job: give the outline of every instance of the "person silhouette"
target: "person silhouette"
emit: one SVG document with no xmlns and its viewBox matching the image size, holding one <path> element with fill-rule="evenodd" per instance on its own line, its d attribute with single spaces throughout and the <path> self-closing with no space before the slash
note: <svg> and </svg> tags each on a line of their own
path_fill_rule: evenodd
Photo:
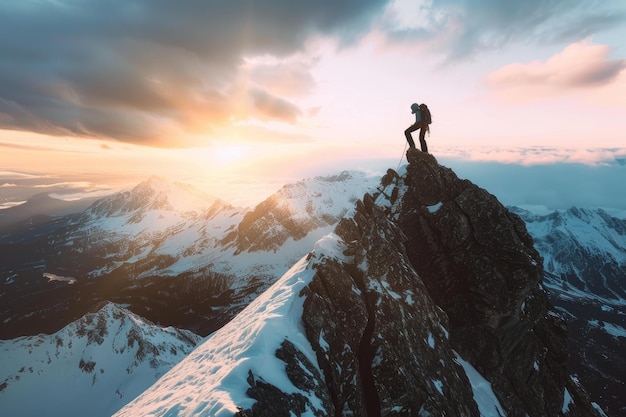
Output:
<svg viewBox="0 0 626 417">
<path fill-rule="evenodd" d="M 405 136 L 410 148 L 415 148 L 415 144 L 412 137 L 411 133 L 419 129 L 420 129 L 419 138 L 421 148 L 422 152 L 428 153 L 427 145 L 425 139 L 425 134 L 429 129 L 429 124 L 424 120 L 422 118 L 421 106 L 414 102 L 411 106 L 412 114 L 415 114 L 415 123 L 408 127 L 405 131 Z"/>
</svg>

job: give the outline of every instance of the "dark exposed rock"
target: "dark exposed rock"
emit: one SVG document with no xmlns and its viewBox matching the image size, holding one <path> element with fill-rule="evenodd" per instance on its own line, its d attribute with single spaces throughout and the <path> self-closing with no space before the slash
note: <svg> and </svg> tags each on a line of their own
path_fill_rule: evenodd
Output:
<svg viewBox="0 0 626 417">
<path fill-rule="evenodd" d="M 306 236 L 308 232 L 320 226 L 319 222 L 323 221 L 321 225 L 331 224 L 337 220 L 331 217 L 326 224 L 325 219 L 316 219 L 308 218 L 302 219 L 294 218 L 294 212 L 283 200 L 280 195 L 274 195 L 257 205 L 254 209 L 246 214 L 235 231 L 226 236 L 222 243 L 226 245 L 231 244 L 237 247 L 238 253 L 244 251 L 277 250 L 287 239 L 292 238 L 298 240 Z"/>
<path fill-rule="evenodd" d="M 407 261 L 402 244 L 405 237 L 397 227 L 387 219 L 382 209 L 373 203 L 373 198 L 366 194 L 362 202 L 358 202 L 355 218 L 342 220 L 336 229 L 337 234 L 347 245 L 347 251 L 353 261 L 345 265 L 330 259 L 317 267 L 317 274 L 307 290 L 303 316 L 308 338 L 317 354 L 320 366 L 324 371 L 326 381 L 340 416 L 352 413 L 356 416 L 428 415 L 479 416 L 467 377 L 456 361 L 447 338 L 445 314 L 433 303 L 416 273 Z"/>
<path fill-rule="evenodd" d="M 284 343 L 275 355 L 286 363 L 286 373 L 294 385 L 303 392 L 314 392 L 324 405 L 323 410 L 317 410 L 315 415 L 341 416 L 348 415 L 369 417 L 415 415 L 480 416 L 469 381 L 450 346 L 446 329 L 447 317 L 432 301 L 420 279 L 408 262 L 402 243 L 406 236 L 387 218 L 383 209 L 375 205 L 372 196 L 366 194 L 363 201 L 358 201 L 354 218 L 342 220 L 335 231 L 343 243 L 344 260 L 324 258 L 314 260 L 315 275 L 311 283 L 300 292 L 304 298 L 302 318 L 307 338 L 317 356 L 317 364 L 323 376 L 290 344 Z M 295 393 L 286 393 L 249 373 L 249 396 L 257 401 L 252 407 L 237 413 L 237 417 L 297 415 L 312 407 L 305 396 Z"/>
<path fill-rule="evenodd" d="M 468 181 L 458 179 L 452 171 L 438 165 L 433 155 L 410 150 L 407 154 L 409 162 L 406 181 L 408 188 L 403 198 L 398 223 L 408 238 L 405 244 L 408 256 L 435 301 L 448 315 L 450 322 L 450 338 L 452 346 L 490 381 L 497 396 L 509 416 L 558 416 L 563 403 L 565 387 L 570 379 L 567 372 L 567 332 L 563 320 L 551 310 L 547 297 L 540 284 L 543 277 L 542 261 L 522 220 L 499 203 L 495 197 Z M 569 409 L 581 415 L 595 415 L 595 410 L 587 403 L 574 403 Z"/>
<path fill-rule="evenodd" d="M 240 417 L 249 417 L 253 416 L 266 417 L 283 417 L 300 416 L 308 409 L 312 409 L 316 417 L 322 417 L 332 415 L 325 410 L 332 410 L 332 406 L 326 390 L 320 382 L 322 378 L 315 366 L 288 340 L 284 340 L 281 346 L 276 352 L 276 356 L 285 362 L 287 376 L 293 383 L 295 387 L 307 392 L 315 392 L 317 398 L 322 399 L 323 409 L 316 409 L 308 398 L 298 393 L 288 394 L 257 377 L 250 370 L 247 380 L 250 387 L 246 393 L 256 400 L 251 409 L 245 410 L 241 409 L 235 416 Z"/>
<path fill-rule="evenodd" d="M 515 207 L 508 208 L 524 220 L 533 239 L 535 247 L 544 259 L 544 285 L 548 291 L 551 303 L 567 319 L 569 354 L 568 366 L 571 374 L 575 375 L 589 391 L 591 398 L 601 406 L 611 416 L 622 415 L 626 409 L 626 398 L 624 394 L 626 385 L 626 339 L 617 329 L 626 327 L 623 302 L 626 297 L 626 221 L 612 216 L 602 209 L 571 208 L 567 210 L 557 210 L 548 214 L 539 214 Z"/>
</svg>

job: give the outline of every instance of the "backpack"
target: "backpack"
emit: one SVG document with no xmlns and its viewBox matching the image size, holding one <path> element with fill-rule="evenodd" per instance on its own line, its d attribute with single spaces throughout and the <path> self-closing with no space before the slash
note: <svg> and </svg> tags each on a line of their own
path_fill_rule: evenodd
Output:
<svg viewBox="0 0 626 417">
<path fill-rule="evenodd" d="M 419 107 L 421 120 L 428 124 L 432 124 L 432 119 L 431 114 L 426 104 L 420 104 Z"/>
</svg>

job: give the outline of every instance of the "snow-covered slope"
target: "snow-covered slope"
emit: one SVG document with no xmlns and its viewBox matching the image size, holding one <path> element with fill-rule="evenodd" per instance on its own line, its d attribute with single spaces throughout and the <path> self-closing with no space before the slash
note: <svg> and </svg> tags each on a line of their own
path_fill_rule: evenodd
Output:
<svg viewBox="0 0 626 417">
<path fill-rule="evenodd" d="M 329 234 L 318 241 L 313 251 L 294 265 L 285 275 L 254 301 L 228 324 L 210 337 L 193 352 L 139 397 L 115 414 L 116 417 L 153 416 L 180 416 L 231 417 L 253 407 L 257 400 L 250 397 L 250 388 L 256 384 L 272 386 L 294 398 L 302 405 L 293 405 L 299 416 L 327 415 L 329 410 L 324 408 L 327 398 L 317 395 L 323 387 L 317 386 L 324 372 L 319 365 L 316 354 L 307 338 L 302 320 L 304 296 L 302 291 L 312 280 L 320 264 L 330 259 L 341 263 L 350 261 L 345 254 L 347 247 L 335 234 Z M 474 398 L 483 416 L 496 416 L 502 409 L 490 385 L 472 366 L 457 355 L 456 360 L 467 374 L 474 393 Z M 277 354 L 284 346 L 285 340 L 302 355 L 298 361 L 300 371 L 306 375 L 308 389 L 295 385 L 288 375 L 287 368 L 291 359 Z M 434 346 L 434 339 L 430 339 L 425 343 Z M 327 344 L 321 335 L 320 343 Z M 400 297 L 388 289 L 393 297 Z"/>
<path fill-rule="evenodd" d="M 253 369 L 269 381 L 292 392 L 295 388 L 281 371 L 281 363 L 274 354 L 286 336 L 302 351 L 308 353 L 307 358 L 315 364 L 315 356 L 301 329 L 302 298 L 298 296 L 301 289 L 309 283 L 314 273 L 309 262 L 302 259 L 268 290 L 257 298 L 229 323 L 211 336 L 193 352 L 138 398 L 118 412 L 116 416 L 162 415 L 232 417 L 237 411 L 237 406 L 249 406 L 254 401 L 246 395 L 248 371 Z"/>
<path fill-rule="evenodd" d="M 567 210 L 559 210 L 547 215 L 536 215 L 519 209 L 515 210 L 525 221 L 537 248 L 544 258 L 544 269 L 548 275 L 548 284 L 559 290 L 566 286 L 579 290 L 576 296 L 588 298 L 594 297 L 626 305 L 626 241 L 626 221 L 611 216 L 602 209 L 589 209 L 573 207 Z"/>
<path fill-rule="evenodd" d="M 54 334 L 24 337 L 0 342 L 0 414 L 4 416 L 109 416 L 152 384 L 191 351 L 201 341 L 201 337 L 188 331 L 157 326 L 110 302 L 95 313 L 88 314 Z"/>
<path fill-rule="evenodd" d="M 98 268 L 89 272 L 89 276 L 94 277 L 110 272 L 122 265 L 129 265 L 152 258 L 162 260 L 150 268 L 142 268 L 137 277 L 146 276 L 158 270 L 158 274 L 171 276 L 212 262 L 214 258 L 210 253 L 229 228 L 235 228 L 246 210 L 230 206 L 226 202 L 203 194 L 184 184 L 173 184 L 157 177 L 152 177 L 131 190 L 100 200 L 87 210 L 77 226 L 70 234 L 64 244 L 68 251 L 104 253 L 105 262 Z"/>
<path fill-rule="evenodd" d="M 523 218 L 538 250 L 544 259 L 544 284 L 548 289 L 551 301 L 568 321 L 569 335 L 571 349 L 570 366 L 588 388 L 595 399 L 605 407 L 609 415 L 619 415 L 626 410 L 626 398 L 623 394 L 626 387 L 626 358 L 623 353 L 626 349 L 626 221 L 612 216 L 602 209 L 580 208 L 573 207 L 567 210 L 559 210 L 547 215 L 540 215 L 516 208 L 510 208 Z"/>
</svg>

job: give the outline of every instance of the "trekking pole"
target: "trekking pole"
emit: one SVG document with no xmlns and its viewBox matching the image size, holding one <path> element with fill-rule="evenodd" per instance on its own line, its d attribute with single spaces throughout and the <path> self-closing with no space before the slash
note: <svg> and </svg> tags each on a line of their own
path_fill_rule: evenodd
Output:
<svg viewBox="0 0 626 417">
<path fill-rule="evenodd" d="M 384 195 L 384 192 L 383 192 L 386 187 L 383 187 L 382 184 L 376 188 L 379 193 L 375 199 L 375 202 L 376 204 L 381 195 Z M 405 143 L 402 154 L 400 160 L 396 169 L 396 173 L 397 173 L 399 169 L 402 162 L 402 159 L 406 150 L 407 143 Z"/>
<path fill-rule="evenodd" d="M 407 143 L 405 141 L 405 144 L 399 161 L 398 165 L 396 169 L 396 171 L 397 173 L 399 169 L 406 150 Z"/>
</svg>

